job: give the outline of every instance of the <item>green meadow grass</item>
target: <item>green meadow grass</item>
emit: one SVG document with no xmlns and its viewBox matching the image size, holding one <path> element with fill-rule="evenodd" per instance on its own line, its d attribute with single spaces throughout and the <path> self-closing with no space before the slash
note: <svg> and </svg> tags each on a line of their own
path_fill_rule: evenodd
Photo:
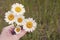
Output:
<svg viewBox="0 0 60 40">
<path fill-rule="evenodd" d="M 37 27 L 35 31 L 31 33 L 27 33 L 25 36 L 20 39 L 21 40 L 60 40 L 60 0 L 0 0 L 0 34 L 3 28 L 4 27 L 8 25 L 9 24 L 4 21 L 4 16 L 5 12 L 9 11 L 11 9 L 11 5 L 15 3 L 20 3 L 24 5 L 26 10 L 26 13 L 24 14 L 26 18 L 31 17 L 35 19 L 37 23 Z"/>
</svg>

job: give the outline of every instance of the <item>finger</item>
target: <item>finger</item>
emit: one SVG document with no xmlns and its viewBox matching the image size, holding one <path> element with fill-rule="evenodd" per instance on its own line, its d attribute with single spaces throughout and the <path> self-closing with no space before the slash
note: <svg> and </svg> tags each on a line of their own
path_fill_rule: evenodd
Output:
<svg viewBox="0 0 60 40">
<path fill-rule="evenodd" d="M 8 26 L 2 29 L 5 30 L 10 30 L 14 28 L 14 25 L 9 25 L 11 26 Z"/>
<path fill-rule="evenodd" d="M 10 35 L 13 28 L 14 30 L 14 26 L 12 25 L 11 25 L 9 26 L 8 26 L 4 28 L 3 29 L 2 34 L 9 34 Z"/>
<path fill-rule="evenodd" d="M 26 31 L 24 30 L 22 30 L 19 34 L 15 35 L 18 39 L 22 37 L 26 34 Z"/>
</svg>

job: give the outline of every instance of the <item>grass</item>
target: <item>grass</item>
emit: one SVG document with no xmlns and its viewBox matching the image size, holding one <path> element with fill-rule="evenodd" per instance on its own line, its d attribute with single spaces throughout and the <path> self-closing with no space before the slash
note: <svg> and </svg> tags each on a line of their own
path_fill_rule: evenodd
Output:
<svg viewBox="0 0 60 40">
<path fill-rule="evenodd" d="M 59 22 L 60 18 L 60 0 L 0 0 L 0 33 L 3 28 L 4 27 L 8 25 L 4 20 L 4 16 L 5 12 L 9 11 L 11 9 L 11 5 L 14 3 L 21 3 L 25 6 L 26 12 L 24 15 L 27 17 L 25 18 L 29 17 L 33 17 L 36 21 L 38 25 L 37 26 L 36 30 L 34 32 L 26 34 L 25 36 L 20 39 L 23 40 L 60 40 L 60 20 Z"/>
</svg>

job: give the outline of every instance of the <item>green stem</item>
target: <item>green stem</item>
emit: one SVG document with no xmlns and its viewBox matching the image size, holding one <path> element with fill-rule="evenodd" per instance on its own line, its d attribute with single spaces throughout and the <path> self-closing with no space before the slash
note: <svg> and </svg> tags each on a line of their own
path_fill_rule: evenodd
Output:
<svg viewBox="0 0 60 40">
<path fill-rule="evenodd" d="M 14 24 L 13 22 L 15 28 L 17 25 L 14 21 Z"/>
</svg>

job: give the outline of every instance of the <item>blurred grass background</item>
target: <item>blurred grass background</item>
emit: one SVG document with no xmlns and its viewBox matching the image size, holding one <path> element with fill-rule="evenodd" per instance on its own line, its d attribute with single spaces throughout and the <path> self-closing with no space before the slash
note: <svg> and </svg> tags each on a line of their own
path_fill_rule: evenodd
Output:
<svg viewBox="0 0 60 40">
<path fill-rule="evenodd" d="M 60 40 L 60 0 L 0 0 L 0 33 L 2 31 L 3 27 L 7 26 L 9 24 L 4 21 L 4 16 L 5 12 L 9 11 L 11 9 L 11 5 L 15 3 L 21 3 L 25 6 L 26 12 L 24 15 L 27 17 L 25 18 L 29 17 L 33 17 L 36 21 L 38 25 L 37 26 L 36 30 L 34 32 L 26 34 L 25 36 L 20 39 L 23 40 Z"/>
</svg>

